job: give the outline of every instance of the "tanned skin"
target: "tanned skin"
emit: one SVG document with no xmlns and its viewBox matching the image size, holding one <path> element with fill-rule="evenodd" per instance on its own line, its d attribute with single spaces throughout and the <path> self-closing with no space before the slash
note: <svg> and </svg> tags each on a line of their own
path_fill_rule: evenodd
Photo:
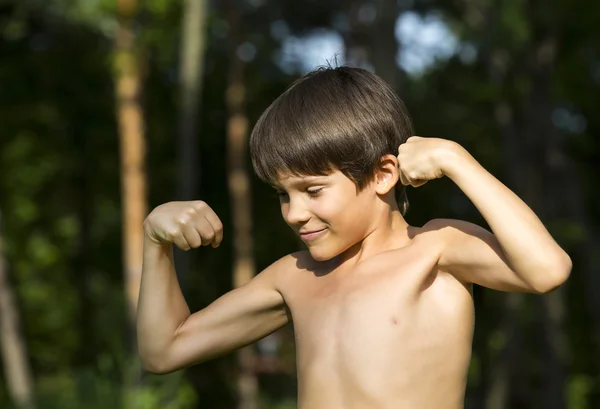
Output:
<svg viewBox="0 0 600 409">
<path fill-rule="evenodd" d="M 475 320 L 470 287 L 475 284 L 498 290 L 545 293 L 564 283 L 571 271 L 571 261 L 528 206 L 486 170 L 459 144 L 439 138 L 413 137 L 399 147 L 398 156 L 384 155 L 370 184 L 360 191 L 338 170 L 326 176 L 289 177 L 282 174 L 277 184 L 284 221 L 306 242 L 307 250 L 281 258 L 245 285 L 227 293 L 202 310 L 191 314 L 175 275 L 172 251 L 173 244 L 184 250 L 206 246 L 219 247 L 224 232 L 218 216 L 202 201 L 166 203 L 154 209 L 145 222 L 144 262 L 137 325 L 140 357 L 147 371 L 164 374 L 222 355 L 258 340 L 293 320 L 296 337 L 300 409 L 460 409 L 463 405 Z M 461 220 L 435 219 L 420 227 L 409 226 L 398 209 L 393 193 L 396 183 L 418 187 L 429 180 L 448 176 L 477 207 L 492 231 Z"/>
</svg>

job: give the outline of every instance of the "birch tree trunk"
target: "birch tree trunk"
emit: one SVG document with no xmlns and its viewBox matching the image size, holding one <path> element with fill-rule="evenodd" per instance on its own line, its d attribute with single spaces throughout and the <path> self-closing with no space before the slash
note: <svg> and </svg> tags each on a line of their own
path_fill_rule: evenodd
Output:
<svg viewBox="0 0 600 409">
<path fill-rule="evenodd" d="M 233 281 L 235 288 L 244 285 L 255 275 L 252 232 L 252 198 L 250 188 L 250 181 L 246 165 L 246 160 L 248 140 L 248 120 L 245 108 L 246 102 L 246 86 L 244 80 L 244 62 L 236 55 L 240 42 L 241 23 L 239 11 L 242 7 L 233 0 L 229 0 L 228 5 L 229 36 L 228 41 L 229 64 L 228 85 L 226 92 L 226 102 L 228 114 L 227 131 L 227 146 L 228 186 L 232 213 L 234 244 Z M 259 404 L 258 382 L 255 371 L 256 365 L 256 355 L 252 346 L 247 346 L 237 352 L 238 356 L 239 372 L 237 381 L 238 401 L 238 409 L 257 409 Z"/>
<path fill-rule="evenodd" d="M 2 216 L 0 212 L 0 340 L 4 377 L 7 383 L 7 391 L 17 409 L 36 409 L 34 385 L 28 359 L 25 341 L 21 332 L 21 321 L 15 297 L 15 292 L 8 277 L 7 263 L 4 257 L 2 230 Z"/>
</svg>

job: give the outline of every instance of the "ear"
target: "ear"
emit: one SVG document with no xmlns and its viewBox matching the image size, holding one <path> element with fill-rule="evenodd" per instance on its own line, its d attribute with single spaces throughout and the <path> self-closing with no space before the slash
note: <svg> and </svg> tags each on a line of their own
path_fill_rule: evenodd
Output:
<svg viewBox="0 0 600 409">
<path fill-rule="evenodd" d="M 390 154 L 382 156 L 382 157 L 375 171 L 375 177 L 374 181 L 375 185 L 375 189 L 378 194 L 383 195 L 387 194 L 391 190 L 392 190 L 399 180 L 398 165 L 398 160 L 396 156 Z"/>
</svg>

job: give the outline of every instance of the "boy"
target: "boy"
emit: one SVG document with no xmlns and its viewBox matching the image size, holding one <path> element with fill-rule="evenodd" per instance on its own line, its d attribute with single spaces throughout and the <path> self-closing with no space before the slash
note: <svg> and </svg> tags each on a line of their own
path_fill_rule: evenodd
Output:
<svg viewBox="0 0 600 409">
<path fill-rule="evenodd" d="M 171 202 L 155 208 L 145 221 L 144 263 L 138 317 L 139 354 L 146 370 L 163 374 L 221 355 L 260 339 L 293 320 L 296 337 L 300 409 L 369 408 L 462 409 L 474 326 L 471 287 L 473 283 L 499 290 L 545 293 L 562 284 L 570 274 L 571 262 L 527 205 L 477 163 L 469 153 L 456 143 L 444 139 L 412 137 L 412 124 L 401 101 L 381 79 L 361 69 L 342 67 L 316 70 L 297 81 L 262 114 L 251 135 L 251 155 L 258 176 L 278 189 L 283 218 L 309 249 L 283 257 L 240 288 L 230 291 L 204 309 L 191 315 L 177 282 L 172 259 L 172 243 L 184 250 L 210 245 L 217 248 L 222 239 L 222 226 L 216 214 L 204 202 Z M 416 187 L 445 175 L 455 182 L 477 207 L 494 233 L 464 221 L 435 219 L 421 227 L 409 226 L 403 216 L 408 204 L 404 190 L 408 184 Z"/>
</svg>

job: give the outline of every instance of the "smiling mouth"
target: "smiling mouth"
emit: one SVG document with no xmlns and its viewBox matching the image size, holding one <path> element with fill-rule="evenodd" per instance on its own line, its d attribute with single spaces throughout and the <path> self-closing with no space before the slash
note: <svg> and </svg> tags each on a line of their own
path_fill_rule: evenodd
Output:
<svg viewBox="0 0 600 409">
<path fill-rule="evenodd" d="M 303 233 L 299 233 L 301 239 L 305 241 L 308 241 L 316 238 L 326 231 L 327 229 L 328 228 L 323 228 L 323 229 L 315 231 Z"/>
</svg>

